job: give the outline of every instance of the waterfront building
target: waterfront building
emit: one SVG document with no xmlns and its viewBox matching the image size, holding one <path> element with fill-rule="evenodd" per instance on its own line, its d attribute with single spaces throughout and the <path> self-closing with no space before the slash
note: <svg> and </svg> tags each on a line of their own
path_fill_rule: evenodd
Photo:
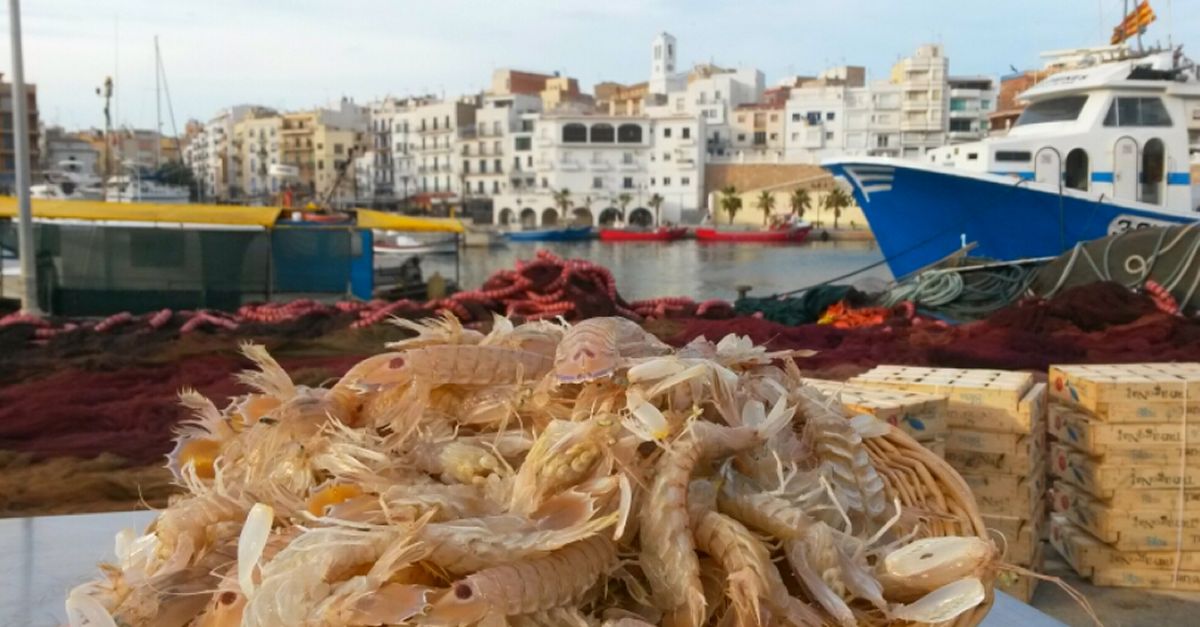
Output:
<svg viewBox="0 0 1200 627">
<path fill-rule="evenodd" d="M 407 141 L 406 159 L 412 174 L 412 191 L 407 195 L 408 203 L 432 212 L 448 212 L 452 207 L 461 205 L 465 174 L 462 168 L 460 140 L 473 135 L 479 98 L 474 96 L 451 100 L 438 100 L 418 101 L 397 115 Z"/>
<path fill-rule="evenodd" d="M 235 192 L 240 184 L 234 166 L 232 145 L 235 124 L 261 108 L 253 105 L 237 105 L 223 109 L 205 123 L 203 129 L 195 135 L 184 155 L 186 164 L 192 169 L 197 185 L 198 196 L 201 201 L 224 201 L 232 199 L 231 189 Z M 113 168 L 116 175 L 119 164 L 114 163 Z"/>
<path fill-rule="evenodd" d="M 235 123 L 232 159 L 237 172 L 238 188 L 231 191 L 231 196 L 252 203 L 266 204 L 275 202 L 281 183 L 278 177 L 271 176 L 271 167 L 281 162 L 280 140 L 283 120 L 276 111 L 262 108 L 253 111 L 245 118 Z"/>
<path fill-rule="evenodd" d="M 478 205 L 491 199 L 515 188 L 534 187 L 535 179 L 532 139 L 533 127 L 545 101 L 538 96 L 527 94 L 485 95 L 476 114 L 475 126 L 461 133 L 458 152 L 461 158 L 461 168 L 465 185 L 465 201 L 470 205 Z"/>
<path fill-rule="evenodd" d="M 947 143 L 953 144 L 979 140 L 988 135 L 990 121 L 989 117 L 996 107 L 996 81 L 990 77 L 982 76 L 966 77 L 953 77 L 948 78 L 949 93 L 947 131 Z"/>
<path fill-rule="evenodd" d="M 659 208 L 661 221 L 679 222 L 684 215 L 697 216 L 702 202 L 703 179 L 702 154 L 703 121 L 691 116 L 614 116 L 597 113 L 547 112 L 522 118 L 534 122 L 529 153 L 524 155 L 523 164 L 533 163 L 533 172 L 514 173 L 510 180 L 522 180 L 522 184 L 492 198 L 498 224 L 547 227 L 568 223 L 589 224 L 623 222 L 648 225 L 655 224 L 654 195 L 663 198 Z"/>
<path fill-rule="evenodd" d="M 13 117 L 12 85 L 0 75 L 0 191 L 11 194 L 15 181 L 16 156 Z M 27 108 L 29 123 L 30 164 L 32 168 L 40 162 L 40 120 L 37 104 L 37 89 L 35 84 L 26 84 Z"/>
</svg>

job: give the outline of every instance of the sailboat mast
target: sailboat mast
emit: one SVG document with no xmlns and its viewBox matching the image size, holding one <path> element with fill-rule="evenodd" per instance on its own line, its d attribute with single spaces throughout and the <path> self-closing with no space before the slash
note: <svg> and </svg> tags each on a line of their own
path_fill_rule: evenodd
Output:
<svg viewBox="0 0 1200 627">
<path fill-rule="evenodd" d="M 162 136 L 161 103 L 161 91 L 160 80 L 161 72 L 158 36 L 154 37 L 155 60 L 156 108 L 156 126 L 155 149 L 155 165 L 156 169 L 161 167 L 161 148 Z"/>
</svg>

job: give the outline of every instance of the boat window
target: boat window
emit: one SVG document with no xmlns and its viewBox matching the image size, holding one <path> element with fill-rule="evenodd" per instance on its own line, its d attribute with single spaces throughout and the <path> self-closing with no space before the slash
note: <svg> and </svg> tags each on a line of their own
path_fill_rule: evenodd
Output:
<svg viewBox="0 0 1200 627">
<path fill-rule="evenodd" d="M 1162 191 L 1165 172 L 1165 148 L 1162 140 L 1155 138 L 1146 142 L 1142 152 L 1141 174 L 1140 178 L 1139 201 L 1152 204 L 1161 204 L 1163 195 Z"/>
<path fill-rule="evenodd" d="M 1030 104 L 1021 114 L 1014 125 L 1019 126 L 1052 122 L 1072 121 L 1077 119 L 1088 97 L 1084 95 L 1062 97 Z"/>
<path fill-rule="evenodd" d="M 1031 160 L 1032 156 L 1030 152 L 1026 151 L 997 151 L 995 154 L 995 160 L 999 162 L 1001 161 L 1014 162 L 1027 162 Z"/>
<path fill-rule="evenodd" d="M 1108 127 L 1171 127 L 1171 120 L 1160 98 L 1154 97 L 1117 97 L 1111 104 L 1104 120 L 1104 125 Z"/>
<path fill-rule="evenodd" d="M 1089 185 L 1089 162 L 1087 152 L 1079 147 L 1070 151 L 1067 156 L 1064 174 L 1064 186 L 1068 188 L 1086 191 Z"/>
</svg>

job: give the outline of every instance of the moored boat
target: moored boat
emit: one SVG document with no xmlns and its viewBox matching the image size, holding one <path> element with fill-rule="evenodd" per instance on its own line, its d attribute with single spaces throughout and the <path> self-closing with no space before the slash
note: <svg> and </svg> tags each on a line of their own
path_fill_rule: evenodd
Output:
<svg viewBox="0 0 1200 627">
<path fill-rule="evenodd" d="M 932 150 L 923 160 L 849 156 L 826 160 L 821 164 L 851 190 L 867 219 L 894 276 L 903 277 L 971 244 L 974 255 L 1005 261 L 1057 255 L 1081 242 L 1144 227 L 1195 223 L 1200 216 L 1200 189 L 1189 168 L 1200 107 L 1200 77 L 1178 50 L 1135 52 L 1120 45 L 1047 54 L 1049 61 L 1072 68 L 1054 73 L 1019 96 L 1029 104 L 1006 135 Z"/>
<path fill-rule="evenodd" d="M 765 230 L 724 230 L 711 227 L 700 227 L 695 230 L 696 240 L 711 242 L 749 243 L 802 243 L 811 231 L 812 227 L 808 223 L 779 229 Z"/>
<path fill-rule="evenodd" d="M 577 241 L 590 239 L 593 235 L 592 227 L 570 227 L 554 229 L 547 229 L 509 232 L 504 235 L 509 241 Z"/>
<path fill-rule="evenodd" d="M 612 242 L 631 241 L 672 241 L 682 239 L 687 233 L 687 227 L 667 227 L 663 226 L 655 229 L 619 228 L 601 228 L 599 236 L 600 240 Z"/>
</svg>

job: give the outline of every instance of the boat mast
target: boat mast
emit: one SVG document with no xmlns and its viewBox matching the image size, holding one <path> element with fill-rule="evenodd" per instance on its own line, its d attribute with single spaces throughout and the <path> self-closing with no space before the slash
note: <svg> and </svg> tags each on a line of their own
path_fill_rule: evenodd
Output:
<svg viewBox="0 0 1200 627">
<path fill-rule="evenodd" d="M 155 149 L 155 164 L 156 170 L 161 167 L 161 139 L 162 129 L 161 110 L 160 59 L 158 40 L 158 36 L 155 34 L 154 41 L 155 59 L 156 107 L 156 126 Z"/>
</svg>

